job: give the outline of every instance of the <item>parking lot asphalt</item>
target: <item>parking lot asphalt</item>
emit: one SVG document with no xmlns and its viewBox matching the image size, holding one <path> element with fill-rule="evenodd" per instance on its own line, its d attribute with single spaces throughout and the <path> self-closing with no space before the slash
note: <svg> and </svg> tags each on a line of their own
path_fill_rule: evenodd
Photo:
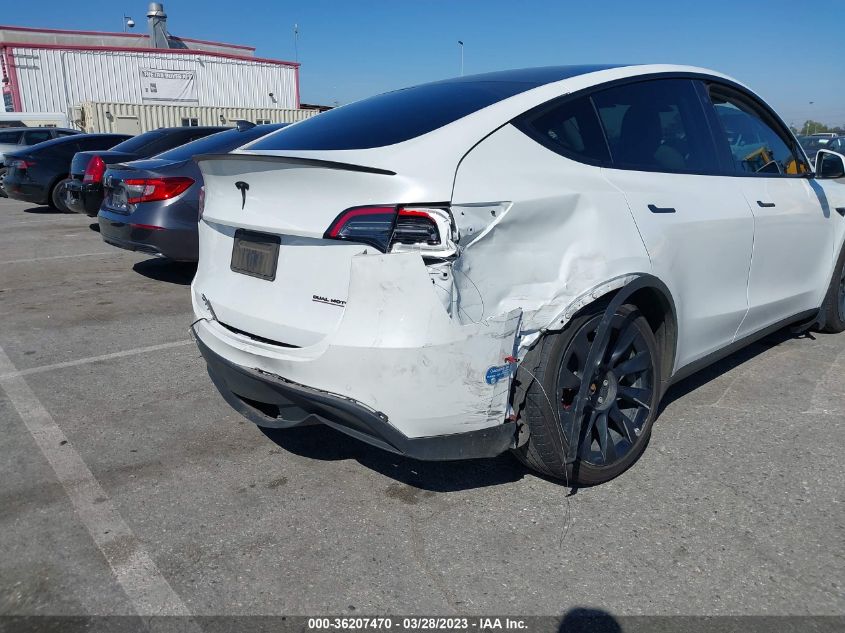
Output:
<svg viewBox="0 0 845 633">
<path fill-rule="evenodd" d="M 528 472 L 509 455 L 486 461 L 423 463 L 387 454 L 323 427 L 264 432 L 234 413 L 215 391 L 189 335 L 191 268 L 112 248 L 102 241 L 90 219 L 0 198 L 0 606 L 0 614 L 131 614 L 137 611 L 207 615 L 272 614 L 562 614 L 576 607 L 592 607 L 615 615 L 694 614 L 845 615 L 845 515 L 843 511 L 845 424 L 845 336 L 776 334 L 672 388 L 644 456 L 627 473 L 605 485 L 573 491 Z"/>
</svg>

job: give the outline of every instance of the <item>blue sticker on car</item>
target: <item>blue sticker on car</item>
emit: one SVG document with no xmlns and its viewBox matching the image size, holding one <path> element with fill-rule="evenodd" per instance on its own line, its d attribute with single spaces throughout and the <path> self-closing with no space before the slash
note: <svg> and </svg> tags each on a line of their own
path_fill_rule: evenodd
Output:
<svg viewBox="0 0 845 633">
<path fill-rule="evenodd" d="M 516 366 L 515 364 L 508 364 L 500 366 L 491 366 L 487 371 L 485 375 L 485 381 L 490 385 L 494 385 L 511 374 Z"/>
</svg>

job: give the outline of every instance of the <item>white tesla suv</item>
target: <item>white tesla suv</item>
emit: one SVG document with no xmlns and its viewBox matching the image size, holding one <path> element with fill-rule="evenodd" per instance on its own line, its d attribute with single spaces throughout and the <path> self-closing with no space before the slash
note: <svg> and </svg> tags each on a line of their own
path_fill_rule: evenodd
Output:
<svg viewBox="0 0 845 633">
<path fill-rule="evenodd" d="M 822 151 L 816 173 L 783 121 L 748 88 L 714 71 L 670 65 L 552 67 L 500 72 L 426 84 L 362 100 L 290 126 L 229 154 L 198 156 L 207 191 L 199 231 L 199 265 L 192 289 L 195 336 L 215 385 L 232 406 L 258 425 L 283 429 L 316 420 L 373 445 L 419 459 L 483 458 L 511 450 L 529 466 L 549 476 L 590 484 L 611 479 L 632 464 L 645 448 L 663 394 L 670 384 L 776 328 L 795 323 L 836 332 L 845 329 L 845 291 L 842 244 L 845 231 L 845 156 Z"/>
</svg>

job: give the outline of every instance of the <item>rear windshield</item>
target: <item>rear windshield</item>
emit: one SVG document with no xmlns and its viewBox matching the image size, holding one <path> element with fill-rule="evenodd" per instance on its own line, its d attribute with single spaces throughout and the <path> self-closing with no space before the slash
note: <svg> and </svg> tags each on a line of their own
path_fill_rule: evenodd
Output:
<svg viewBox="0 0 845 633">
<path fill-rule="evenodd" d="M 136 153 L 151 144 L 161 139 L 168 134 L 168 130 L 153 130 L 130 138 L 114 147 L 112 150 L 129 153 Z"/>
<path fill-rule="evenodd" d="M 285 124 L 273 124 L 269 125 L 259 125 L 243 131 L 232 129 L 214 134 L 185 144 L 157 155 L 156 158 L 177 161 L 189 160 L 195 155 L 211 153 L 226 153 L 269 133 L 285 127 Z"/>
<path fill-rule="evenodd" d="M 608 67 L 588 66 L 569 66 L 502 72 L 430 83 L 383 94 L 325 112 L 257 142 L 249 150 L 340 150 L 373 148 L 399 143 L 432 131 L 500 101 L 544 84 Z"/>
</svg>

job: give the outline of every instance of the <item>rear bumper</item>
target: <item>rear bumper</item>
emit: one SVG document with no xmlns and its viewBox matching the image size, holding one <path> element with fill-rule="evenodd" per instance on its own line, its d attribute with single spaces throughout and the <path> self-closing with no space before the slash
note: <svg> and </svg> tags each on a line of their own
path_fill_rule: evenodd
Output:
<svg viewBox="0 0 845 633">
<path fill-rule="evenodd" d="M 41 205 L 47 203 L 48 192 L 39 184 L 22 182 L 20 179 L 11 179 L 7 178 L 3 180 L 7 197 L 17 200 Z"/>
<path fill-rule="evenodd" d="M 92 217 L 97 215 L 103 199 L 103 193 L 102 184 L 86 183 L 73 179 L 66 185 L 65 194 L 65 204 L 71 210 L 77 213 L 85 214 Z"/>
<path fill-rule="evenodd" d="M 385 414 L 374 410 L 351 398 L 296 383 L 262 371 L 236 365 L 213 351 L 197 336 L 197 344 L 206 362 L 211 379 L 226 401 L 243 416 L 260 426 L 272 428 L 289 428 L 316 420 L 348 435 L 384 450 L 421 460 L 455 460 L 490 457 L 500 454 L 515 446 L 516 423 L 510 422 L 468 432 L 426 437 L 408 437 L 392 425 Z"/>
<path fill-rule="evenodd" d="M 102 209 L 98 215 L 101 236 L 105 242 L 123 249 L 147 253 L 180 261 L 197 261 L 198 257 L 197 233 L 195 229 L 173 228 L 163 227 L 159 229 L 146 228 L 133 224 L 133 215 L 125 215 L 112 212 Z"/>
<path fill-rule="evenodd" d="M 363 255 L 352 256 L 348 299 L 340 315 L 340 321 L 320 338 L 298 348 L 266 329 L 259 335 L 240 331 L 248 319 L 226 321 L 239 315 L 230 308 L 253 278 L 229 278 L 225 288 L 218 283 L 225 273 L 211 266 L 204 254 L 192 286 L 192 300 L 198 320 L 193 330 L 198 340 L 215 354 L 235 366 L 257 371 L 259 376 L 270 377 L 288 387 L 304 385 L 311 401 L 314 394 L 330 394 L 378 415 L 356 416 L 369 420 L 368 429 L 382 419 L 405 438 L 413 439 L 485 431 L 501 426 L 509 417 L 510 367 L 505 359 L 513 355 L 521 317 L 520 309 L 475 323 L 463 324 L 449 316 L 436 293 L 422 259 L 417 254 Z M 281 306 L 276 301 L 274 284 L 263 280 L 254 287 L 265 299 L 253 308 L 284 322 L 286 311 L 296 309 L 287 301 Z M 271 411 L 281 425 L 301 423 L 306 414 L 292 406 Z M 267 394 L 257 398 L 241 392 L 249 400 L 277 405 Z M 501 450 L 500 445 L 484 450 L 484 454 Z"/>
</svg>

